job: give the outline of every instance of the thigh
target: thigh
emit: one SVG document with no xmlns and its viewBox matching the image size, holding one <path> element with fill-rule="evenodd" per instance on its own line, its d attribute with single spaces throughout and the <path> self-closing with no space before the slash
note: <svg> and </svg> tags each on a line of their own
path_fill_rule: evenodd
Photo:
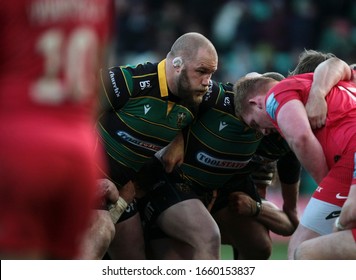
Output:
<svg viewBox="0 0 356 280">
<path fill-rule="evenodd" d="M 222 243 L 232 245 L 239 253 L 239 258 L 246 259 L 268 259 L 271 253 L 272 247 L 272 241 L 269 234 L 269 230 L 262 224 L 252 217 L 237 216 L 226 207 L 214 214 L 214 217 L 219 226 L 221 234 Z"/>
<path fill-rule="evenodd" d="M 21 247 L 23 252 L 34 249 L 44 251 L 47 257 L 64 259 L 75 258 L 79 248 L 79 242 L 89 223 L 90 217 L 90 210 L 94 207 L 95 187 L 95 171 L 94 162 L 89 149 L 73 140 L 61 143 L 61 145 L 55 145 L 46 141 L 47 139 L 38 139 L 32 146 L 29 139 L 28 146 L 20 145 L 11 154 L 11 158 L 7 158 L 0 163 L 3 181 L 0 187 L 0 202 L 1 208 L 0 221 L 1 227 L 8 229 L 2 237 L 7 239 L 3 245 L 0 237 L 0 247 L 6 246 L 8 250 Z"/>
<path fill-rule="evenodd" d="M 296 259 L 307 260 L 337 260 L 356 259 L 356 245 L 355 240 L 352 234 L 351 230 L 342 231 L 333 233 L 308 240 L 302 243 L 298 248 L 295 255 Z M 327 244 L 327 246 L 324 245 Z"/>
<path fill-rule="evenodd" d="M 320 237 L 320 234 L 308 228 L 307 228 L 301 224 L 299 224 L 296 230 L 291 237 L 288 246 L 288 259 L 290 259 L 290 260 L 295 258 L 295 251 L 298 246 L 303 242 L 317 237 Z"/>
<path fill-rule="evenodd" d="M 109 254 L 112 259 L 145 259 L 145 248 L 144 237 L 140 217 L 138 213 L 129 218 L 115 225 L 116 232 L 113 240 L 108 250 Z"/>
<path fill-rule="evenodd" d="M 196 239 L 202 238 L 202 235 L 204 235 L 218 232 L 218 228 L 216 223 L 206 208 L 200 200 L 196 199 L 190 199 L 178 203 L 168 208 L 162 213 L 159 216 L 157 220 L 157 224 L 161 230 L 165 232 L 169 236 L 188 243 L 192 243 Z"/>
<path fill-rule="evenodd" d="M 150 259 L 165 260 L 163 259 L 172 260 L 189 260 L 193 259 L 194 253 L 194 248 L 187 243 L 173 238 L 167 237 L 163 237 L 161 238 L 153 239 L 147 242 L 150 244 L 147 244 L 149 247 L 147 255 L 148 255 Z"/>
</svg>

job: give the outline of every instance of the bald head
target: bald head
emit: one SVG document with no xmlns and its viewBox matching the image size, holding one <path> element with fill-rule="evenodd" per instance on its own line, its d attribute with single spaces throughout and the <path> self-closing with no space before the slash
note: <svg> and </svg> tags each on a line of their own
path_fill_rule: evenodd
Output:
<svg viewBox="0 0 356 280">
<path fill-rule="evenodd" d="M 189 101 L 186 102 L 194 105 L 201 103 L 204 94 L 208 91 L 213 73 L 217 70 L 218 62 L 218 56 L 215 48 L 211 41 L 201 34 L 195 32 L 191 32 L 183 35 L 176 40 L 166 58 L 166 75 L 168 87 L 171 93 L 177 96 L 182 100 Z"/>
<path fill-rule="evenodd" d="M 203 49 L 212 57 L 217 60 L 218 56 L 215 48 L 211 41 L 201 34 L 196 32 L 190 32 L 184 34 L 177 39 L 172 46 L 170 51 L 166 57 L 169 58 L 182 57 L 183 61 L 186 60 L 192 60 L 196 57 L 199 50 Z"/>
</svg>

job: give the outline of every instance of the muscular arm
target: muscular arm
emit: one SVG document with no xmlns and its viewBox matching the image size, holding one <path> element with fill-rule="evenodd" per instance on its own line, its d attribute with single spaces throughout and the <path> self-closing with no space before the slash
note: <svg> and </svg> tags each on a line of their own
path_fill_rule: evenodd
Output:
<svg viewBox="0 0 356 280">
<path fill-rule="evenodd" d="M 287 215 L 295 227 L 299 224 L 299 220 L 297 210 L 297 203 L 299 195 L 299 191 L 301 168 L 300 163 L 293 152 L 289 152 L 280 158 L 277 163 L 277 169 L 279 176 L 281 187 L 283 202 L 283 210 Z"/>
<path fill-rule="evenodd" d="M 299 100 L 292 100 L 288 102 L 281 108 L 277 118 L 278 125 L 283 135 L 291 148 L 294 152 L 301 164 L 311 175 L 318 184 L 326 176 L 328 169 L 324 153 L 320 144 L 312 132 L 306 113 L 304 106 Z"/>
<path fill-rule="evenodd" d="M 353 78 L 352 71 L 349 65 L 344 61 L 335 57 L 327 60 L 318 65 L 314 72 L 314 76 L 312 86 L 310 90 L 310 94 L 307 102 L 305 107 L 312 128 L 314 129 L 322 127 L 325 123 L 327 111 L 327 106 L 325 98 L 330 91 L 333 86 L 337 84 L 341 80 L 349 80 Z"/>
<path fill-rule="evenodd" d="M 260 222 L 267 228 L 273 232 L 277 234 L 283 235 L 287 236 L 292 234 L 296 227 L 290 220 L 288 216 L 274 204 L 271 202 L 266 200 L 262 200 L 262 205 L 259 214 L 255 217 L 256 209 L 256 201 L 244 192 L 235 192 L 230 194 L 229 199 L 229 208 L 238 215 L 245 216 L 257 219 Z"/>
<path fill-rule="evenodd" d="M 276 205 L 269 201 L 263 199 L 262 206 L 260 214 L 256 218 L 270 230 L 275 233 L 280 235 L 287 236 L 292 235 L 295 230 L 297 225 L 294 225 L 292 221 L 289 218 L 287 214 L 276 206 Z"/>
<path fill-rule="evenodd" d="M 166 172 L 169 173 L 173 171 L 174 167 L 183 163 L 184 157 L 184 139 L 183 134 L 184 133 L 180 132 L 171 143 L 161 150 L 160 151 L 156 153 L 157 158 L 159 158 L 165 167 Z"/>
<path fill-rule="evenodd" d="M 102 259 L 115 235 L 115 230 L 112 213 L 106 210 L 93 210 L 92 213 L 91 223 L 85 234 L 81 242 L 81 250 L 79 255 L 79 259 L 96 260 Z M 119 193 L 114 183 L 107 179 L 101 179 L 97 181 L 98 193 L 98 197 L 104 205 L 114 205 L 121 197 L 128 203 L 133 200 L 135 192 L 131 180 L 126 184 Z M 122 213 L 114 213 L 118 214 L 116 218 L 117 220 Z"/>
</svg>

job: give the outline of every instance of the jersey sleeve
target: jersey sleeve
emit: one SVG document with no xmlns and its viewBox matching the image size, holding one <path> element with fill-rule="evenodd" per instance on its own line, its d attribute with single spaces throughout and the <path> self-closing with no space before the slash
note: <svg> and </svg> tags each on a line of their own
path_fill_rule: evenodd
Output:
<svg viewBox="0 0 356 280">
<path fill-rule="evenodd" d="M 108 69 L 102 69 L 100 75 L 101 73 L 101 77 L 103 92 L 103 98 L 102 102 L 108 103 L 114 109 L 119 109 L 123 107 L 129 99 L 131 95 L 132 85 L 132 80 L 129 75 L 124 75 L 123 71 L 126 71 L 121 67 L 113 67 Z"/>
<path fill-rule="evenodd" d="M 216 107 L 221 97 L 226 98 L 226 100 L 223 100 L 223 104 L 232 102 L 229 98 L 225 97 L 225 92 L 229 92 L 233 94 L 232 84 L 226 84 L 224 85 L 215 81 L 212 81 L 208 91 L 205 95 L 202 102 L 199 107 L 199 111 L 198 116 L 203 114 L 207 111 L 211 109 L 212 107 Z"/>
<path fill-rule="evenodd" d="M 291 100 L 295 99 L 300 100 L 304 105 L 308 98 L 311 85 L 313 77 L 311 72 L 306 74 L 304 74 L 293 76 L 281 81 L 268 92 L 266 98 L 266 111 L 276 126 L 277 122 L 277 117 L 280 110 L 285 104 Z"/>
</svg>

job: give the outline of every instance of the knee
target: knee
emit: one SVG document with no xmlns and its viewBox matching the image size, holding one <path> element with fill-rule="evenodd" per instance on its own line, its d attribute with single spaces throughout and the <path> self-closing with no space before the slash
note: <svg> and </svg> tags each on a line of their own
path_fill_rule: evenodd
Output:
<svg viewBox="0 0 356 280">
<path fill-rule="evenodd" d="M 253 244 L 248 244 L 246 243 L 242 246 L 237 246 L 238 253 L 239 259 L 252 260 L 265 260 L 269 259 L 272 253 L 272 241 L 270 240 L 262 240 L 262 242 L 253 242 Z"/>
<path fill-rule="evenodd" d="M 107 213 L 101 213 L 100 217 L 98 217 L 97 222 L 97 232 L 98 236 L 102 241 L 103 244 L 105 244 L 109 245 L 113 239 L 115 235 L 116 229 L 115 231 L 115 226 L 112 221 L 110 215 Z"/>
<path fill-rule="evenodd" d="M 266 242 L 262 244 L 259 245 L 261 246 L 256 247 L 255 250 L 251 250 L 251 254 L 249 259 L 260 260 L 265 260 L 269 259 L 272 253 L 272 242 Z"/>
<path fill-rule="evenodd" d="M 303 242 L 296 248 L 292 257 L 296 260 L 307 260 L 311 258 L 309 247 L 309 246 L 306 245 L 305 242 Z"/>
<path fill-rule="evenodd" d="M 205 246 L 208 244 L 211 246 L 218 247 L 219 247 L 221 243 L 221 237 L 220 232 L 218 226 L 214 226 L 210 228 L 208 229 L 210 230 L 204 229 L 202 229 L 202 234 L 199 236 L 198 237 L 199 242 L 204 244 L 202 245 Z"/>
<path fill-rule="evenodd" d="M 214 256 L 211 258 L 219 258 L 220 254 L 221 238 L 220 232 L 217 226 L 215 227 L 205 227 L 201 229 L 199 233 L 194 234 L 194 238 L 190 240 L 192 243 L 189 242 L 192 247 L 197 251 L 201 252 L 205 252 L 208 256 Z"/>
</svg>

